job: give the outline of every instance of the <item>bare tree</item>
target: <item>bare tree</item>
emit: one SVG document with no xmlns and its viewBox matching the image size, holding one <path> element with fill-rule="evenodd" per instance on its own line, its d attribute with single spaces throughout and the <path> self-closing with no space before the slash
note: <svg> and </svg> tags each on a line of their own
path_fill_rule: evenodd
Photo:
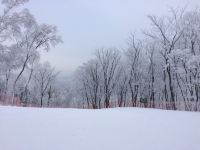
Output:
<svg viewBox="0 0 200 150">
<path fill-rule="evenodd" d="M 110 100 L 116 86 L 117 82 L 117 81 L 119 78 L 118 69 L 120 61 L 120 57 L 121 57 L 119 53 L 116 49 L 98 49 L 96 53 L 96 57 L 98 61 L 100 64 L 102 75 L 102 85 L 103 91 L 104 105 L 106 108 L 110 107 Z"/>
<path fill-rule="evenodd" d="M 37 51 L 41 49 L 49 50 L 51 45 L 54 46 L 58 43 L 62 41 L 61 40 L 59 36 L 57 36 L 57 32 L 56 28 L 48 25 L 42 25 L 38 26 L 37 24 L 32 24 L 27 30 L 22 33 L 21 38 L 17 43 L 15 47 L 16 49 L 20 49 L 23 53 L 24 54 L 22 60 L 22 66 L 14 82 L 13 87 L 13 93 L 15 92 L 15 88 L 17 83 L 19 79 L 22 75 L 23 74 L 25 69 L 29 63 L 30 59 L 33 57 L 37 56 L 39 52 Z"/>
<path fill-rule="evenodd" d="M 141 75 L 140 77 L 139 64 L 139 60 L 142 47 L 142 43 L 140 41 L 136 42 L 135 37 L 132 33 L 129 38 L 128 45 L 128 50 L 126 51 L 127 61 L 128 59 L 129 76 L 128 82 L 130 91 L 131 93 L 131 98 L 132 106 L 135 107 L 136 107 L 137 100 L 139 92 L 139 82 Z"/>
<path fill-rule="evenodd" d="M 36 58 L 36 56 L 38 60 L 40 56 L 39 50 L 44 49 L 48 51 L 51 47 L 56 45 L 61 42 L 61 38 L 57 35 L 57 31 L 56 27 L 50 25 L 42 24 L 40 25 L 29 11 L 28 9 L 24 9 L 18 8 L 29 1 L 27 0 L 2 0 L 3 8 L 2 14 L 0 14 L 0 61 L 1 65 L 0 71 L 3 73 L 0 75 L 5 76 L 6 83 L 5 81 L 4 95 L 7 95 L 8 87 L 9 82 L 12 82 L 12 103 L 14 103 L 15 94 L 20 94 L 16 92 L 16 88 L 18 81 L 19 83 L 20 78 L 24 78 L 26 72 L 32 64 L 32 60 Z M 32 77 L 33 67 L 30 71 L 29 77 L 27 79 L 27 83 L 25 86 L 26 91 Z M 10 80 L 11 77 L 15 79 Z"/>
<path fill-rule="evenodd" d="M 91 104 L 93 109 L 101 108 L 101 82 L 101 75 L 100 64 L 95 60 L 91 60 L 87 63 L 83 64 L 84 65 L 80 67 L 79 73 L 79 77 L 78 77 L 81 84 L 82 92 L 83 97 L 85 98 L 87 103 L 87 104 L 89 108 Z"/>
<path fill-rule="evenodd" d="M 124 68 L 126 68 L 125 64 L 119 67 L 121 68 L 119 69 L 120 73 L 119 72 L 120 76 L 117 82 L 116 91 L 117 96 L 118 104 L 119 107 L 123 107 L 127 106 L 127 102 L 128 90 L 128 82 L 129 76 L 126 69 Z"/>
<path fill-rule="evenodd" d="M 38 89 L 39 90 L 40 106 L 43 107 L 43 103 L 44 97 L 48 95 L 48 104 L 51 97 L 51 93 L 48 93 L 53 91 L 51 91 L 52 89 L 52 84 L 58 74 L 59 73 L 56 73 L 54 68 L 50 68 L 52 67 L 47 63 L 44 64 L 39 66 L 38 67 L 36 73 L 34 75 L 34 80 L 36 85 L 35 85 Z"/>
<path fill-rule="evenodd" d="M 168 83 L 167 85 L 166 83 L 164 89 L 166 102 L 168 100 L 167 95 L 167 86 L 168 84 L 169 89 L 171 106 L 171 109 L 176 109 L 175 102 L 175 95 L 173 81 L 173 77 L 171 64 L 169 60 L 169 56 L 173 51 L 176 47 L 176 45 L 183 34 L 184 28 L 180 24 L 181 19 L 182 21 L 183 11 L 180 11 L 180 13 L 177 11 L 172 9 L 171 11 L 172 15 L 171 17 L 164 17 L 158 18 L 154 16 L 149 16 L 149 18 L 152 24 L 152 31 L 151 33 L 149 32 L 145 34 L 156 40 L 159 43 L 161 48 L 160 52 L 164 59 L 165 64 L 164 67 L 165 69 L 163 73 L 164 77 L 164 81 L 165 83 L 168 82 Z"/>
</svg>

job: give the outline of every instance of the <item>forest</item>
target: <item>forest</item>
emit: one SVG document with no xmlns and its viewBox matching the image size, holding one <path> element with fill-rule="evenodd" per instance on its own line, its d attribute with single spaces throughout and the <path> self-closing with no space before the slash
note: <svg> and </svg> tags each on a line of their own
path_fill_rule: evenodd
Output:
<svg viewBox="0 0 200 150">
<path fill-rule="evenodd" d="M 170 12 L 168 16 L 149 15 L 145 18 L 149 20 L 149 27 L 141 31 L 142 36 L 138 36 L 134 33 L 127 35 L 127 40 L 126 47 L 121 48 L 115 47 L 101 47 L 96 49 L 92 58 L 77 68 L 72 77 L 64 79 L 60 77 L 61 72 L 55 68 L 48 62 L 41 62 L 41 51 L 46 51 L 46 56 L 51 48 L 63 43 L 62 37 L 59 33 L 56 26 L 38 22 L 36 18 L 23 6 L 29 0 L 2 0 L 3 9 L 0 13 L 0 105 L 8 105 L 36 107 L 46 107 L 87 108 L 96 109 L 116 107 L 136 107 L 155 108 L 173 110 L 200 111 L 200 9 L 189 10 L 186 8 L 178 9 L 170 8 Z"/>
</svg>

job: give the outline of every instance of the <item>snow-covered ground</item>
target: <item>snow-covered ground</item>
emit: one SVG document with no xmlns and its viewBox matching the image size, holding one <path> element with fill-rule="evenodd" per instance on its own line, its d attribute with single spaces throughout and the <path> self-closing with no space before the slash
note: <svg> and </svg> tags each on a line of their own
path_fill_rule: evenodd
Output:
<svg viewBox="0 0 200 150">
<path fill-rule="evenodd" d="M 3 107 L 0 107 L 0 150 L 200 150 L 200 113 L 180 112 L 158 110 L 129 108 L 120 108 L 104 110 L 88 110 L 66 109 L 49 109 L 29 108 Z"/>
</svg>

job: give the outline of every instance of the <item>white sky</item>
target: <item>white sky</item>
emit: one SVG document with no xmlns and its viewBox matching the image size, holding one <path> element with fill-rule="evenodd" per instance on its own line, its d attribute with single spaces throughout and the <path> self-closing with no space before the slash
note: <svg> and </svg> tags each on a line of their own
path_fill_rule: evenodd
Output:
<svg viewBox="0 0 200 150">
<path fill-rule="evenodd" d="M 26 5 L 35 16 L 41 23 L 46 23 L 55 25 L 58 27 L 59 31 L 63 38 L 64 43 L 54 48 L 47 54 L 43 54 L 42 61 L 46 60 L 50 61 L 52 65 L 63 72 L 70 74 L 80 65 L 84 62 L 91 58 L 95 50 L 100 47 L 123 47 L 130 32 L 134 32 L 138 33 L 140 30 L 148 27 L 149 22 L 146 16 L 150 14 L 160 15 L 168 13 L 170 7 L 181 7 L 188 5 L 189 8 L 193 8 L 200 5 L 200 0 L 58 0 L 60 1 L 52 0 L 30 0 L 30 2 Z"/>
</svg>

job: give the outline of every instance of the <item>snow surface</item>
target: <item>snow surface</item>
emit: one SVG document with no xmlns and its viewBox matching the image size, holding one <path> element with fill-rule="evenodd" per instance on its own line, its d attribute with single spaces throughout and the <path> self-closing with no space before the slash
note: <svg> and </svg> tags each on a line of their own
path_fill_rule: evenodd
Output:
<svg viewBox="0 0 200 150">
<path fill-rule="evenodd" d="M 133 108 L 120 108 L 104 110 L 88 110 L 66 109 L 50 109 L 28 108 L 6 107 L 0 106 L 0 150 L 200 150 L 200 113 L 181 112 Z"/>
</svg>

